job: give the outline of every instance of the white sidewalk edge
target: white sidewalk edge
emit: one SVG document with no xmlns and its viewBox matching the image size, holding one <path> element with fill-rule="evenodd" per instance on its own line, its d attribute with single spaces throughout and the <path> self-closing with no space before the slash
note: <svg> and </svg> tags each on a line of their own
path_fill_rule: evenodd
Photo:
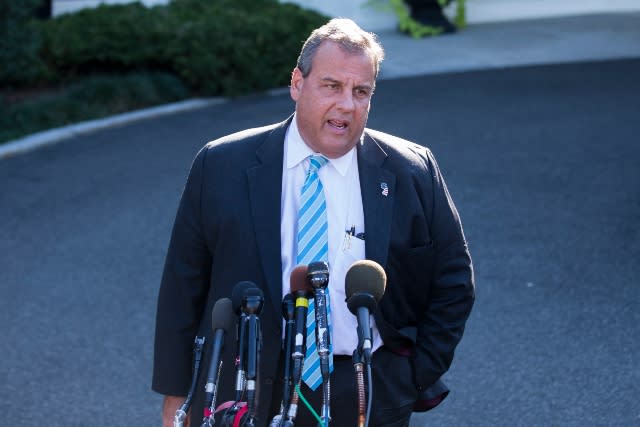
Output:
<svg viewBox="0 0 640 427">
<path fill-rule="evenodd" d="M 197 109 L 226 102 L 226 98 L 198 98 L 134 111 L 120 114 L 101 119 L 91 120 L 35 133 L 19 139 L 0 144 L 0 159 L 28 151 L 75 136 L 89 133 L 115 126 L 126 124 L 131 122 L 154 117 Z"/>
</svg>

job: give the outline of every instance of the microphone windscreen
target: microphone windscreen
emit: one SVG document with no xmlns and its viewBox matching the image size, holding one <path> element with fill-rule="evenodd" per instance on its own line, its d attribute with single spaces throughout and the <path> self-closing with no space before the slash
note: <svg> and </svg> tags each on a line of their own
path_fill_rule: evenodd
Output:
<svg viewBox="0 0 640 427">
<path fill-rule="evenodd" d="M 260 299 L 264 299 L 264 294 L 262 290 L 257 287 L 251 287 L 246 289 L 244 293 L 243 298 L 252 297 L 259 297 Z"/>
<path fill-rule="evenodd" d="M 379 264 L 374 261 L 368 260 L 360 260 L 352 264 L 346 274 L 345 281 L 345 292 L 347 299 L 357 293 L 364 293 L 372 295 L 378 303 L 385 292 L 387 278 L 384 270 Z"/>
<path fill-rule="evenodd" d="M 307 274 L 309 275 L 318 274 L 329 274 L 329 270 L 328 263 L 323 261 L 314 261 L 308 265 L 308 270 Z"/>
<path fill-rule="evenodd" d="M 293 296 L 290 292 L 283 297 L 282 310 L 283 318 L 287 321 L 291 321 L 294 319 L 295 301 Z"/>
<path fill-rule="evenodd" d="M 314 290 L 323 290 L 327 288 L 329 281 L 329 267 L 327 262 L 321 261 L 316 261 L 309 264 L 308 267 L 307 278 L 311 285 Z"/>
<path fill-rule="evenodd" d="M 256 287 L 246 289 L 242 301 L 242 310 L 245 315 L 257 315 L 261 312 L 263 305 L 264 299 L 264 295 L 262 290 Z"/>
<path fill-rule="evenodd" d="M 255 283 L 248 281 L 243 281 L 236 284 L 232 292 L 232 299 L 233 311 L 238 315 L 240 314 L 242 307 L 242 300 L 244 296 L 246 290 L 250 288 L 257 288 L 257 285 Z"/>
<path fill-rule="evenodd" d="M 306 265 L 299 265 L 292 270 L 290 278 L 290 293 L 294 294 L 300 291 L 304 291 L 306 293 L 312 293 L 313 290 L 307 279 L 307 271 L 308 269 Z"/>
<path fill-rule="evenodd" d="M 233 329 L 235 325 L 235 321 L 236 317 L 232 305 L 232 301 L 228 298 L 223 298 L 216 301 L 212 311 L 212 327 L 214 332 L 218 329 L 222 329 L 228 335 Z"/>
</svg>

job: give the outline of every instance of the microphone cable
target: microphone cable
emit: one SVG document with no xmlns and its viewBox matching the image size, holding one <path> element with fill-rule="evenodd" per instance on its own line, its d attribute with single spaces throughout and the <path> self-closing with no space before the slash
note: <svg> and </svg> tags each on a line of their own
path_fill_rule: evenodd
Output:
<svg viewBox="0 0 640 427">
<path fill-rule="evenodd" d="M 295 390 L 300 399 L 318 422 L 320 426 L 327 427 L 328 427 L 320 416 L 313 408 L 309 402 L 306 399 L 302 393 L 299 387 L 299 385 L 295 385 Z"/>
<path fill-rule="evenodd" d="M 191 386 L 187 396 L 184 402 L 176 412 L 174 418 L 174 427 L 183 427 L 183 423 L 186 417 L 186 414 L 190 407 L 194 392 L 197 385 L 203 350 L 205 341 L 205 337 L 196 336 L 194 342 L 194 346 L 193 350 L 194 354 L 194 366 Z"/>
<path fill-rule="evenodd" d="M 372 368 L 370 363 L 366 367 L 367 371 L 368 393 L 368 401 L 367 408 L 366 421 L 365 426 L 368 427 L 369 423 L 372 406 L 373 389 L 372 376 Z"/>
</svg>

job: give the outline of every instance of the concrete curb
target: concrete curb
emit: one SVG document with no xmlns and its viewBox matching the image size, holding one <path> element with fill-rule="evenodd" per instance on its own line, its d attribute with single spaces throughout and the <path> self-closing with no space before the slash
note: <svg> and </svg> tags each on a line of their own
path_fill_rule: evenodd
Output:
<svg viewBox="0 0 640 427">
<path fill-rule="evenodd" d="M 143 109 L 116 115 L 101 119 L 91 120 L 35 133 L 19 139 L 0 144 L 0 159 L 58 142 L 71 137 L 85 134 L 112 127 L 121 125 L 140 120 L 197 109 L 226 102 L 227 98 L 204 98 L 202 99 L 195 99 Z"/>
</svg>

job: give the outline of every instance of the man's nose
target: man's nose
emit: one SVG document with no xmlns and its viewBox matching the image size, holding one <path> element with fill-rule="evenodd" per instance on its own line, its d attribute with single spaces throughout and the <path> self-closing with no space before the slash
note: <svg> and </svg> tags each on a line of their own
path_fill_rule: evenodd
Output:
<svg viewBox="0 0 640 427">
<path fill-rule="evenodd" d="M 352 91 L 345 90 L 340 93 L 339 98 L 337 103 L 339 108 L 346 111 L 352 111 L 355 107 L 355 103 Z"/>
</svg>

